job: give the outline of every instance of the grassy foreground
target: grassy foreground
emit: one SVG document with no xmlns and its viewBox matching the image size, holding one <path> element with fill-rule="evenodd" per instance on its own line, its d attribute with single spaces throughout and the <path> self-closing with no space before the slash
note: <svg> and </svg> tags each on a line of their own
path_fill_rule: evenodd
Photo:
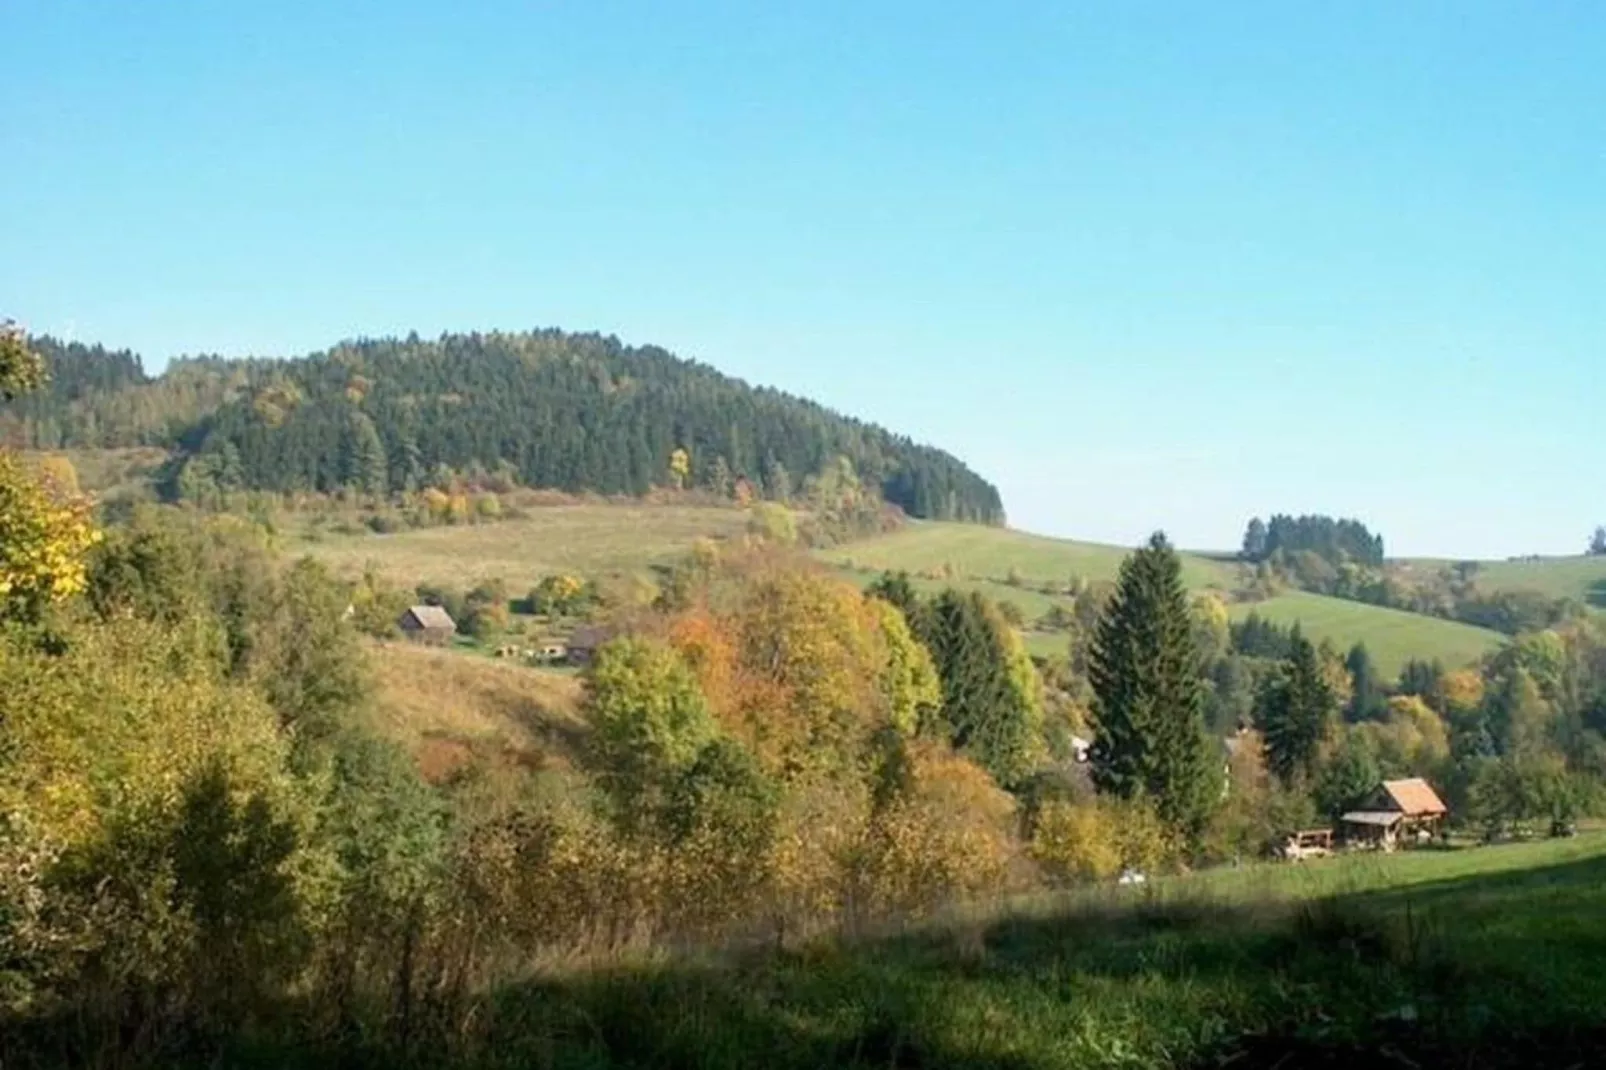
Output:
<svg viewBox="0 0 1606 1070">
<path fill-rule="evenodd" d="M 905 932 L 781 952 L 767 948 L 694 960 L 684 957 L 556 973 L 496 991 L 450 1034 L 408 1052 L 367 1050 L 360 1042 L 340 1053 L 349 1064 L 505 1067 L 865 1067 L 1042 1070 L 1064 1067 L 1367 1067 L 1550 1068 L 1590 1066 L 1606 1031 L 1606 836 L 1596 832 L 1572 840 L 1228 870 L 1155 882 L 1143 889 L 1111 887 L 1021 902 L 1008 911 L 961 915 Z M 336 1052 L 275 1049 L 252 1052 L 263 1064 L 316 1065 Z"/>
</svg>

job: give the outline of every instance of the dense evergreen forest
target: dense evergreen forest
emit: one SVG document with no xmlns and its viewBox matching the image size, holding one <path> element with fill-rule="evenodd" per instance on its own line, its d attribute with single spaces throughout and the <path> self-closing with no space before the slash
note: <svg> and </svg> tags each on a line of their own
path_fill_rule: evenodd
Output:
<svg viewBox="0 0 1606 1070">
<path fill-rule="evenodd" d="M 773 389 L 757 388 L 659 348 L 627 346 L 611 336 L 544 331 L 353 341 L 304 358 L 280 361 L 207 358 L 176 361 L 163 376 L 148 378 L 135 354 L 39 338 L 31 341 L 51 372 L 47 388 L 0 408 L 0 439 L 14 446 L 51 449 L 157 445 L 175 448 L 191 484 L 206 480 L 223 489 L 395 492 L 420 486 L 440 468 L 507 472 L 526 485 L 611 494 L 642 494 L 654 486 L 677 485 L 785 499 L 805 480 L 846 457 L 866 484 L 914 517 L 1000 523 L 1004 517 L 998 490 L 951 455 Z"/>
</svg>

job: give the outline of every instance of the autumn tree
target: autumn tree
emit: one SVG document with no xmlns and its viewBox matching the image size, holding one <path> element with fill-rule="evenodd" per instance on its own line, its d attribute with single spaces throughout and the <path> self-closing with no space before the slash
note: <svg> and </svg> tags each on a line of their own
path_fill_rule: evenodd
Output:
<svg viewBox="0 0 1606 1070">
<path fill-rule="evenodd" d="M 1169 827 L 1191 838 L 1198 835 L 1220 795 L 1220 768 L 1204 726 L 1204 685 L 1179 558 L 1163 534 L 1156 533 L 1147 545 L 1130 555 L 1122 564 L 1116 590 L 1097 626 L 1089 669 L 1095 696 L 1096 731 L 1092 755 L 1094 781 L 1102 790 L 1124 798 L 1149 798 Z"/>
<path fill-rule="evenodd" d="M 13 320 L 0 321 L 0 400 L 9 401 L 42 385 L 46 378 L 44 363 L 29 345 L 25 333 Z"/>
<path fill-rule="evenodd" d="M 88 504 L 58 488 L 33 478 L 11 454 L 0 450 L 0 618 L 8 616 L 34 617 L 44 605 L 81 593 L 86 584 L 85 555 L 100 537 L 90 522 Z M 8 320 L 0 328 L 0 398 L 12 398 L 39 385 L 44 379 L 42 364 L 29 349 L 20 330 Z"/>
<path fill-rule="evenodd" d="M 603 645 L 587 672 L 584 714 L 593 731 L 585 759 L 607 803 L 610 817 L 623 832 L 634 835 L 660 819 L 682 774 L 692 767 L 705 745 L 715 737 L 716 728 L 692 670 L 675 650 L 647 639 L 625 638 Z"/>
<path fill-rule="evenodd" d="M 681 490 L 685 488 L 690 477 L 691 467 L 691 460 L 689 452 L 685 448 L 677 447 L 670 454 L 668 469 L 670 480 L 675 489 Z"/>
<path fill-rule="evenodd" d="M 1265 682 L 1256 703 L 1256 721 L 1265 741 L 1268 768 L 1287 786 L 1314 776 L 1322 742 L 1326 736 L 1337 704 L 1330 684 L 1324 675 L 1315 647 L 1296 629 L 1292 639 L 1290 653 L 1280 670 Z"/>
</svg>

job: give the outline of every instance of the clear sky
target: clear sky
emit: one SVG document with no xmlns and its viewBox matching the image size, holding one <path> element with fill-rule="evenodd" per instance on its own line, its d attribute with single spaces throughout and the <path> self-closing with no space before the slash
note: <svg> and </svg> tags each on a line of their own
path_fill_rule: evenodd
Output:
<svg viewBox="0 0 1606 1070">
<path fill-rule="evenodd" d="M 1017 527 L 1129 544 L 1162 526 L 1185 546 L 1235 546 L 1249 514 L 1292 510 L 1357 515 L 1385 533 L 1391 552 L 1459 556 L 1578 551 L 1606 513 L 1606 3 L 1579 2 L 1171 3 L 499 3 L 0 0 L 0 200 L 4 221 L 0 310 L 36 330 L 138 349 L 154 369 L 175 353 L 291 354 L 357 335 L 544 326 L 608 331 L 817 399 L 951 450 L 999 484 Z"/>
</svg>

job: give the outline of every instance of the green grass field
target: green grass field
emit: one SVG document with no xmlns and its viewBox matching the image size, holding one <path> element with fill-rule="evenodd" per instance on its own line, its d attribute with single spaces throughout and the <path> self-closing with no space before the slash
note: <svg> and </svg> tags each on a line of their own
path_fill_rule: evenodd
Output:
<svg viewBox="0 0 1606 1070">
<path fill-rule="evenodd" d="M 823 551 L 820 556 L 831 563 L 861 570 L 901 570 L 932 573 L 948 567 L 956 577 L 1002 580 L 1013 571 L 1027 581 L 1064 583 L 1077 575 L 1091 581 L 1113 580 L 1130 549 L 1029 534 L 1009 529 L 952 523 L 916 522 L 895 533 Z M 1190 587 L 1228 587 L 1233 581 L 1233 566 L 1195 555 L 1183 555 L 1184 578 Z"/>
<path fill-rule="evenodd" d="M 1232 605 L 1229 610 L 1234 619 L 1242 619 L 1252 612 L 1280 624 L 1299 623 L 1306 634 L 1315 640 L 1328 639 L 1342 650 L 1363 640 L 1381 672 L 1392 678 L 1409 658 L 1439 659 L 1452 668 L 1470 663 L 1505 641 L 1499 633 L 1451 621 L 1302 592 L 1289 592 L 1263 602 Z"/>
<path fill-rule="evenodd" d="M 698 537 L 725 538 L 745 531 L 747 513 L 734 508 L 599 503 L 537 507 L 527 518 L 468 526 L 427 528 L 387 535 L 326 535 L 314 541 L 301 536 L 288 541 L 287 552 L 312 554 L 344 574 L 355 574 L 370 562 L 395 583 L 411 587 L 423 581 L 468 586 L 481 579 L 500 577 L 521 593 L 547 574 L 565 572 L 589 577 L 614 572 L 638 572 L 687 550 Z"/>
<path fill-rule="evenodd" d="M 1486 590 L 1533 590 L 1554 598 L 1571 598 L 1606 609 L 1606 555 L 1548 558 L 1532 561 L 1489 562 L 1481 566 L 1476 579 L 1477 586 Z"/>
<path fill-rule="evenodd" d="M 1571 840 L 1255 866 L 1159 880 L 1140 888 L 1106 886 L 957 912 L 921 926 L 807 944 L 613 958 L 604 965 L 558 962 L 540 976 L 499 989 L 414 1056 L 421 1064 L 486 1067 L 894 1068 L 936 1070 L 1050 1070 L 1091 1067 L 1261 1070 L 1328 1067 L 1542 1070 L 1593 1066 L 1606 1039 L 1606 932 L 1606 834 L 1588 833 Z M 318 1065 L 318 1051 L 296 1050 L 297 1065 Z M 256 1065 L 276 1064 L 280 1053 L 255 1051 Z"/>
</svg>

